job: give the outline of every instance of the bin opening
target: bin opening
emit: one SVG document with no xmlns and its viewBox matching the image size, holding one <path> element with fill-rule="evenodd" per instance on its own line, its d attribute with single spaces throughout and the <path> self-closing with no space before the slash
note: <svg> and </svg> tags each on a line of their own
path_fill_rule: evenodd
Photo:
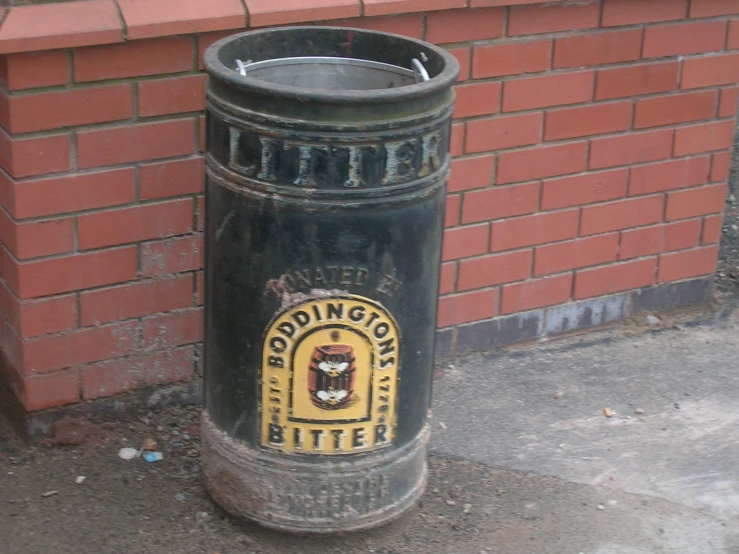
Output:
<svg viewBox="0 0 739 554">
<path fill-rule="evenodd" d="M 234 68 L 243 76 L 276 84 L 309 89 L 334 90 L 369 90 L 394 88 L 416 84 L 429 79 L 428 73 L 420 60 L 416 58 L 408 61 L 412 69 L 381 62 L 361 59 L 323 56 L 304 56 L 272 59 L 256 62 L 235 60 Z"/>
</svg>

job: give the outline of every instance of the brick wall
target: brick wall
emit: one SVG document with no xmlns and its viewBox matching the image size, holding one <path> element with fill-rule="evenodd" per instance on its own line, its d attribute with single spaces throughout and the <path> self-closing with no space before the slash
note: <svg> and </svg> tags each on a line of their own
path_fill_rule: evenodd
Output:
<svg viewBox="0 0 739 554">
<path fill-rule="evenodd" d="M 462 353 L 614 321 L 640 309 L 668 309 L 706 300 L 717 255 L 739 91 L 739 0 L 614 0 L 499 6 L 513 2 L 473 0 L 474 7 L 413 14 L 422 2 L 364 2 L 364 17 L 325 22 L 397 32 L 444 45 L 462 62 L 452 144 L 454 158 L 448 196 L 439 318 L 439 355 Z M 12 29 L 0 28 L 1 75 L 3 86 L 0 102 L 0 276 L 0 321 L 5 377 L 28 411 L 118 394 L 141 386 L 191 379 L 197 372 L 202 309 L 202 175 L 204 80 L 200 59 L 206 46 L 234 31 L 197 32 L 214 26 L 131 23 L 123 10 L 129 40 L 100 39 L 44 37 L 37 52 Z M 305 10 L 271 12 L 264 3 L 247 0 L 253 26 L 307 20 Z M 360 13 L 327 7 L 314 13 L 328 19 Z M 240 25 L 232 19 L 220 29 Z"/>
</svg>

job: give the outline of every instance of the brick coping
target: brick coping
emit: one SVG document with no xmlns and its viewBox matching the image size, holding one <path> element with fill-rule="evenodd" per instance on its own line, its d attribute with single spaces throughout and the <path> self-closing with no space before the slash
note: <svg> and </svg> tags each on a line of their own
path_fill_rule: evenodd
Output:
<svg viewBox="0 0 739 554">
<path fill-rule="evenodd" d="M 116 43 L 130 40 L 215 31 L 233 30 L 278 25 L 306 23 L 346 18 L 382 16 L 452 9 L 476 8 L 545 3 L 551 4 L 565 3 L 570 0 L 447 0 L 209 0 L 205 2 L 201 0 L 81 0 L 72 2 L 20 6 L 3 9 L 0 13 L 0 54 L 26 52 Z"/>
</svg>

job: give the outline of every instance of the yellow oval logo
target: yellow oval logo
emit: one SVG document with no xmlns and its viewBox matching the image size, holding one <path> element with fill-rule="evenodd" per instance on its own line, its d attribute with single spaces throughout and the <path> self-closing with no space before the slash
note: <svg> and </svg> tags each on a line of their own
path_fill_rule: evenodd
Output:
<svg viewBox="0 0 739 554">
<path fill-rule="evenodd" d="M 329 455 L 358 453 L 391 446 L 395 434 L 400 334 L 395 318 L 375 300 L 348 294 L 340 296 L 312 299 L 293 306 L 277 316 L 265 331 L 261 377 L 261 445 L 287 453 Z"/>
</svg>

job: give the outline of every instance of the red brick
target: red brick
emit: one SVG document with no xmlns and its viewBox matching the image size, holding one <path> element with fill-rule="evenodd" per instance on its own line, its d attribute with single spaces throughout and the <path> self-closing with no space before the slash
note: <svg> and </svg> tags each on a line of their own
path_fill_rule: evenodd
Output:
<svg viewBox="0 0 739 554">
<path fill-rule="evenodd" d="M 187 236 L 166 240 L 141 244 L 141 269 L 143 277 L 152 277 L 195 270 L 203 267 L 203 236 Z"/>
<path fill-rule="evenodd" d="M 478 46 L 474 48 L 472 71 L 473 78 L 480 78 L 497 77 L 507 75 L 518 75 L 546 71 L 550 66 L 552 40 L 537 41 L 500 43 L 487 46 Z"/>
<path fill-rule="evenodd" d="M 450 177 L 448 183 L 448 188 L 449 192 L 459 192 L 472 189 L 481 188 L 485 188 L 491 184 L 492 177 L 493 165 L 495 158 L 493 155 L 470 158 L 457 159 L 452 162 Z"/>
<path fill-rule="evenodd" d="M 442 256 L 442 261 L 448 261 L 483 254 L 488 252 L 489 225 L 486 223 L 481 224 L 445 230 L 444 234 Z"/>
<path fill-rule="evenodd" d="M 470 0 L 470 7 L 496 6 L 500 6 L 528 4 L 549 3 L 551 0 Z"/>
<path fill-rule="evenodd" d="M 591 143 L 589 166 L 592 170 L 659 160 L 670 157 L 672 148 L 673 132 L 671 129 L 640 133 L 629 134 L 622 136 L 594 139 Z"/>
<path fill-rule="evenodd" d="M 720 152 L 712 155 L 712 161 L 710 177 L 710 182 L 717 182 L 724 181 L 728 179 L 732 161 L 730 152 Z"/>
<path fill-rule="evenodd" d="M 498 289 L 491 289 L 444 297 L 439 300 L 438 311 L 437 325 L 442 328 L 469 322 L 492 318 L 497 313 Z"/>
<path fill-rule="evenodd" d="M 584 236 L 656 223 L 661 221 L 664 207 L 664 195 L 655 195 L 646 197 L 622 200 L 614 202 L 584 207 L 582 211 L 582 217 L 580 234 Z"/>
<path fill-rule="evenodd" d="M 382 15 L 394 13 L 398 13 L 419 12 L 437 10 L 451 10 L 457 8 L 464 8 L 468 5 L 466 0 L 363 0 L 364 14 L 366 16 Z"/>
<path fill-rule="evenodd" d="M 640 288 L 653 284 L 657 258 L 646 259 L 633 261 L 580 271 L 576 273 L 574 299 L 580 299 Z"/>
<path fill-rule="evenodd" d="M 678 75 L 680 64 L 676 61 L 659 63 L 644 64 L 598 71 L 595 96 L 596 100 L 602 100 L 616 98 L 621 98 L 672 91 L 676 89 L 678 84 Z"/>
<path fill-rule="evenodd" d="M 721 85 L 734 85 L 739 79 L 739 53 L 726 54 L 698 57 L 684 60 L 681 84 L 681 88 L 685 89 L 700 88 Z"/>
<path fill-rule="evenodd" d="M 498 7 L 478 9 L 468 9 L 432 12 L 427 15 L 426 34 L 426 41 L 438 44 L 500 38 L 503 34 L 503 29 L 505 9 Z"/>
<path fill-rule="evenodd" d="M 452 124 L 451 130 L 450 143 L 450 155 L 455 157 L 461 155 L 464 149 L 465 123 Z"/>
<path fill-rule="evenodd" d="M 599 27 L 600 7 L 597 2 L 585 5 L 533 5 L 512 7 L 509 14 L 508 31 L 508 36 L 519 35 L 528 35 L 578 30 Z"/>
<path fill-rule="evenodd" d="M 138 361 L 142 358 L 126 358 L 107 360 L 82 367 L 82 397 L 84 401 L 128 392 L 145 382 L 143 372 Z"/>
<path fill-rule="evenodd" d="M 83 396 L 85 400 L 108 396 L 125 392 L 143 384 L 161 384 L 190 379 L 194 373 L 194 349 L 191 345 L 171 351 L 159 352 L 153 354 L 110 360 L 87 366 L 82 368 Z"/>
<path fill-rule="evenodd" d="M 735 117 L 737 112 L 737 106 L 739 103 L 739 87 L 728 87 L 721 90 L 719 104 L 718 117 Z"/>
<path fill-rule="evenodd" d="M 358 0 L 323 0 L 307 3 L 300 0 L 283 0 L 276 2 L 269 0 L 244 0 L 249 14 L 249 25 L 253 27 L 257 26 L 278 25 L 293 23 L 301 23 L 309 21 L 326 20 L 342 18 L 355 17 L 360 15 L 360 6 Z M 385 11 L 368 9 L 365 5 L 364 15 L 386 15 L 397 11 Z M 410 12 L 415 10 L 400 10 Z"/>
<path fill-rule="evenodd" d="M 194 150 L 194 123 L 191 118 L 178 120 L 139 124 L 113 128 L 107 128 L 78 132 L 77 139 L 78 160 L 80 168 L 89 168 L 192 154 Z"/>
<path fill-rule="evenodd" d="M 555 39 L 553 65 L 554 69 L 582 67 L 638 60 L 641 55 L 642 29 L 607 32 L 602 32 Z"/>
<path fill-rule="evenodd" d="M 27 341 L 24 347 L 24 364 L 25 372 L 27 375 L 59 369 L 130 354 L 136 351 L 139 345 L 140 331 L 138 322 L 129 322 L 76 330 L 63 334 L 48 335 Z"/>
<path fill-rule="evenodd" d="M 701 185 L 707 182 L 709 166 L 709 156 L 673 160 L 641 166 L 632 167 L 629 188 L 629 195 L 633 196 Z"/>
<path fill-rule="evenodd" d="M 637 0 L 605 0 L 603 5 L 602 26 L 617 26 L 656 22 L 682 19 L 686 17 L 688 5 L 688 0 L 649 0 L 645 2 Z"/>
<path fill-rule="evenodd" d="M 90 249 L 176 235 L 180 235 L 192 231 L 193 219 L 193 207 L 191 198 L 104 211 L 78 216 L 78 245 L 80 249 Z"/>
<path fill-rule="evenodd" d="M 74 369 L 36 377 L 25 380 L 24 395 L 24 407 L 26 411 L 33 411 L 78 402 L 80 394 L 80 384 L 79 371 Z"/>
<path fill-rule="evenodd" d="M 204 116 L 199 116 L 196 121 L 197 132 L 198 138 L 198 142 L 196 151 L 202 153 L 205 151 L 206 133 L 206 124 Z"/>
<path fill-rule="evenodd" d="M 0 80 L 8 90 L 17 90 L 62 85 L 68 83 L 69 70 L 68 56 L 66 50 L 53 50 L 49 51 L 29 52 L 0 56 Z"/>
<path fill-rule="evenodd" d="M 136 246 L 128 247 L 62 257 L 18 264 L 15 268 L 2 267 L 9 286 L 22 298 L 34 298 L 128 281 L 136 277 L 137 267 L 137 259 Z M 10 272 L 11 278 L 7 277 Z"/>
<path fill-rule="evenodd" d="M 189 76 L 143 81 L 138 84 L 139 101 L 138 105 L 139 115 L 145 117 L 150 116 L 174 114 L 201 111 L 205 109 L 205 75 L 193 75 Z"/>
<path fill-rule="evenodd" d="M 70 144 L 68 135 L 60 135 L 23 139 L 12 139 L 0 130 L 0 165 L 13 177 L 19 178 L 63 171 L 70 169 Z"/>
<path fill-rule="evenodd" d="M 660 255 L 658 282 L 665 282 L 711 274 L 715 271 L 718 257 L 718 245 L 700 248 L 678 253 Z"/>
<path fill-rule="evenodd" d="M 74 250 L 74 235 L 73 222 L 72 218 L 41 221 L 25 223 L 16 223 L 4 210 L 0 210 L 0 240 L 17 259 L 24 259 L 66 253 Z"/>
<path fill-rule="evenodd" d="M 490 251 L 497 251 L 508 250 L 550 242 L 554 242 L 574 238 L 577 234 L 579 222 L 579 210 L 575 209 L 528 216 L 492 222 L 491 241 Z"/>
<path fill-rule="evenodd" d="M 602 134 L 627 130 L 631 126 L 632 112 L 632 102 L 617 102 L 611 103 L 555 110 L 547 112 L 545 122 L 544 140 L 556 140 Z"/>
<path fill-rule="evenodd" d="M 619 238 L 618 232 L 610 234 L 541 246 L 536 248 L 535 256 L 534 275 L 538 276 L 566 271 L 579 268 L 606 263 L 616 260 L 618 250 Z"/>
<path fill-rule="evenodd" d="M 8 97 L 0 122 L 10 133 L 22 133 L 128 119 L 133 115 L 133 97 L 130 83 L 114 85 Z"/>
<path fill-rule="evenodd" d="M 698 54 L 723 50 L 726 33 L 726 21 L 712 21 L 710 22 L 694 22 L 671 25 L 653 26 L 645 28 L 643 56 L 645 58 Z"/>
<path fill-rule="evenodd" d="M 447 294 L 453 292 L 455 288 L 456 272 L 456 262 L 450 262 L 446 263 L 442 263 L 441 266 L 440 279 L 439 294 Z"/>
<path fill-rule="evenodd" d="M 720 184 L 681 191 L 672 192 L 668 194 L 666 214 L 665 220 L 669 221 L 711 214 L 719 213 L 723 211 L 726 199 L 726 184 Z"/>
<path fill-rule="evenodd" d="M 739 49 L 739 19 L 735 20 L 729 20 L 729 26 L 726 47 L 727 50 L 734 50 Z"/>
<path fill-rule="evenodd" d="M 451 227 L 459 224 L 459 216 L 461 200 L 461 195 L 448 195 L 446 200 L 445 219 L 445 227 Z"/>
<path fill-rule="evenodd" d="M 238 29 L 245 26 L 247 21 L 244 5 L 240 0 L 210 0 L 206 3 L 194 0 L 118 0 L 118 5 L 126 27 L 126 35 L 128 39 L 135 39 L 186 34 L 224 29 Z"/>
<path fill-rule="evenodd" d="M 703 226 L 701 236 L 701 244 L 705 245 L 718 243 L 721 239 L 722 227 L 722 223 L 723 219 L 722 215 L 706 216 L 703 221 Z"/>
<path fill-rule="evenodd" d="M 503 94 L 503 111 L 507 112 L 574 104 L 591 101 L 593 94 L 593 85 L 595 72 L 591 71 L 578 72 L 512 80 L 505 83 Z"/>
<path fill-rule="evenodd" d="M 194 308 L 168 314 L 161 314 L 143 319 L 143 348 L 148 349 L 158 349 L 171 348 L 200 341 L 202 337 L 202 330 L 203 314 L 201 308 Z"/>
<path fill-rule="evenodd" d="M 458 291 L 463 291 L 522 280 L 527 278 L 531 275 L 532 256 L 532 249 L 501 254 L 490 255 L 478 258 L 463 260 L 459 262 L 459 273 L 457 287 Z"/>
<path fill-rule="evenodd" d="M 454 48 L 448 49 L 448 52 L 456 58 L 459 64 L 460 68 L 457 82 L 463 82 L 468 80 L 470 75 L 470 66 L 471 48 L 466 47 L 464 48 Z"/>
<path fill-rule="evenodd" d="M 193 287 L 193 276 L 188 274 L 159 280 L 147 281 L 81 293 L 80 298 L 81 322 L 83 326 L 98 324 L 190 307 L 192 303 Z"/>
<path fill-rule="evenodd" d="M 532 113 L 519 115 L 477 120 L 468 122 L 465 152 L 472 153 L 534 145 L 540 141 L 543 117 L 542 113 Z"/>
<path fill-rule="evenodd" d="M 71 3 L 16 6 L 7 13 L 0 30 L 0 53 L 48 50 L 79 47 L 91 44 L 99 44 L 119 42 L 124 39 L 122 26 L 115 2 L 111 0 L 96 0 L 92 1 L 79 1 Z"/>
<path fill-rule="evenodd" d="M 20 307 L 19 328 L 20 336 L 26 338 L 69 330 L 77 327 L 77 300 L 76 295 L 66 295 L 58 297 L 45 299 L 23 303 Z"/>
<path fill-rule="evenodd" d="M 20 223 L 15 226 L 15 242 L 7 245 L 17 259 L 27 259 L 42 256 L 67 253 L 74 251 L 74 227 L 72 218 L 66 218 L 24 223 Z"/>
<path fill-rule="evenodd" d="M 735 129 L 734 119 L 729 121 L 713 122 L 676 129 L 674 152 L 674 156 L 682 156 L 699 153 L 726 149 L 732 147 Z"/>
<path fill-rule="evenodd" d="M 204 276 L 202 271 L 195 272 L 196 284 L 195 288 L 196 292 L 195 303 L 197 305 L 202 305 L 204 300 Z"/>
<path fill-rule="evenodd" d="M 461 85 L 455 87 L 456 99 L 454 117 L 465 117 L 489 114 L 495 113 L 499 111 L 501 91 L 501 83 L 497 82 L 491 82 L 489 83 L 480 83 Z"/>
<path fill-rule="evenodd" d="M 620 169 L 609 171 L 588 173 L 581 175 L 560 178 L 544 181 L 542 191 L 541 209 L 544 210 L 583 205 L 625 197 L 627 187 L 628 169 Z"/>
<path fill-rule="evenodd" d="M 645 99 L 637 101 L 634 121 L 634 125 L 637 129 L 675 124 L 712 118 L 716 108 L 716 91 L 706 91 L 704 92 L 689 93 Z"/>
<path fill-rule="evenodd" d="M 722 15 L 739 14 L 739 0 L 701 0 L 697 1 L 693 0 L 691 4 L 689 16 L 693 18 L 718 16 Z"/>
<path fill-rule="evenodd" d="M 697 246 L 700 228 L 700 220 L 693 220 L 624 231 L 621 238 L 620 255 L 620 260 L 646 256 L 659 253 L 689 248 Z"/>
<path fill-rule="evenodd" d="M 531 213 L 537 210 L 539 194 L 539 183 L 529 183 L 515 186 L 497 187 L 483 191 L 475 191 L 465 194 L 464 204 L 462 214 L 462 223 L 466 224 Z"/>
<path fill-rule="evenodd" d="M 584 170 L 587 147 L 587 142 L 578 142 L 560 145 L 544 146 L 509 152 L 504 152 L 499 155 L 497 174 L 497 184 L 503 184 L 527 181 L 542 178 L 580 172 Z"/>
<path fill-rule="evenodd" d="M 563 303 L 570 299 L 572 289 L 573 275 L 567 274 L 503 286 L 501 304 L 501 314 L 508 314 Z"/>
<path fill-rule="evenodd" d="M 140 186 L 140 198 L 146 200 L 201 193 L 203 191 L 204 173 L 202 156 L 182 160 L 159 162 L 141 165 L 139 170 Z"/>
<path fill-rule="evenodd" d="M 196 220 L 197 225 L 196 229 L 199 231 L 203 231 L 205 226 L 205 200 L 204 196 L 199 196 L 197 199 L 197 205 L 196 209 L 197 213 Z"/>
<path fill-rule="evenodd" d="M 348 19 L 332 20 L 318 23 L 319 25 L 348 27 L 374 30 L 389 33 L 398 34 L 412 38 L 421 39 L 423 18 L 422 14 L 402 14 L 377 17 L 361 17 Z"/>
<path fill-rule="evenodd" d="M 19 182 L 14 185 L 15 205 L 12 211 L 14 216 L 19 219 L 65 213 L 129 203 L 135 200 L 134 181 L 134 172 L 131 168 L 112 170 Z"/>
<path fill-rule="evenodd" d="M 73 51 L 74 61 L 74 81 L 83 82 L 172 73 L 192 70 L 194 62 L 192 37 L 172 37 L 147 40 L 126 41 L 120 44 L 80 48 Z"/>
</svg>

